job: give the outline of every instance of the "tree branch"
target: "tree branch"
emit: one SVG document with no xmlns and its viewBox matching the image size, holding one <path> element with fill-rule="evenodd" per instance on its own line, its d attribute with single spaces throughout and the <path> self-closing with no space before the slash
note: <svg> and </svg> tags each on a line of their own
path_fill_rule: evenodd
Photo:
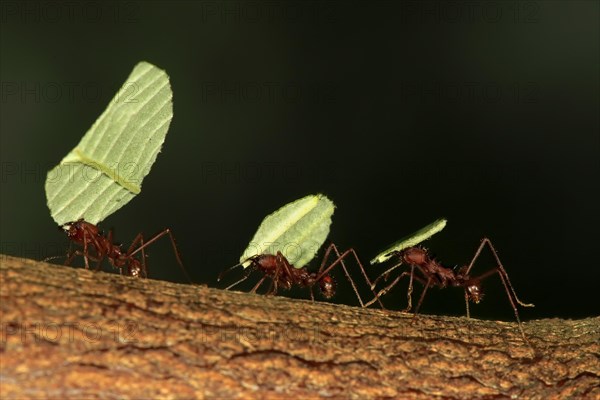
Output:
<svg viewBox="0 0 600 400">
<path fill-rule="evenodd" d="M 284 297 L 256 295 L 157 281 L 127 278 L 116 275 L 58 266 L 2 255 L 0 271 L 1 304 L 0 391 L 1 398 L 154 398 L 158 397 L 237 398 L 337 397 L 362 399 L 378 397 L 428 399 L 438 397 L 462 399 L 509 397 L 554 399 L 563 398 L 600 398 L 600 317 L 576 321 L 553 319 L 526 322 L 524 328 L 535 350 L 523 342 L 516 323 L 421 315 L 414 319 L 408 314 L 289 299 Z"/>
</svg>

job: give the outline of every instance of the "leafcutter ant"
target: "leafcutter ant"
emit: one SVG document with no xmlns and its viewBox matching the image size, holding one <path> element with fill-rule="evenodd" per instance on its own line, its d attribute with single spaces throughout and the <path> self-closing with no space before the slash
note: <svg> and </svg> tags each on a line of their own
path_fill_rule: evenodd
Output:
<svg viewBox="0 0 600 400">
<path fill-rule="evenodd" d="M 387 286 L 378 292 L 375 299 L 366 304 L 371 305 L 375 300 L 384 295 L 396 285 L 402 277 L 409 275 L 409 285 L 407 293 L 408 306 L 404 311 L 408 313 L 412 308 L 413 279 L 419 282 L 425 286 L 414 311 L 416 317 L 429 286 L 436 286 L 440 288 L 453 287 L 460 287 L 464 288 L 467 318 L 470 318 L 469 301 L 479 303 L 484 297 L 481 281 L 498 272 L 514 312 L 523 339 L 528 343 L 519 315 L 516 304 L 526 307 L 531 307 L 535 305 L 522 302 L 517 296 L 506 271 L 499 258 L 496 250 L 488 238 L 483 238 L 469 265 L 453 269 L 445 267 L 435 259 L 430 256 L 428 250 L 422 247 L 413 246 L 399 250 L 387 251 L 378 256 L 379 258 L 385 253 L 389 257 L 400 259 L 398 263 L 386 271 L 376 279 L 372 288 L 374 288 L 378 281 L 383 278 L 387 281 L 390 272 L 404 264 L 410 265 L 411 270 L 403 272 Z M 471 277 L 471 269 L 486 245 L 490 250 L 496 262 L 497 266 L 475 277 Z M 371 263 L 378 262 L 376 257 Z M 420 276 L 415 274 L 415 270 L 420 273 Z"/>
<path fill-rule="evenodd" d="M 69 265 L 76 256 L 83 256 L 86 269 L 90 269 L 89 260 L 96 262 L 95 270 L 99 269 L 103 260 L 107 259 L 113 267 L 118 269 L 121 275 L 146 278 L 148 276 L 146 262 L 145 248 L 165 235 L 169 235 L 177 262 L 189 281 L 189 277 L 184 267 L 171 230 L 168 227 L 145 242 L 142 232 L 136 236 L 127 251 L 123 251 L 120 244 L 113 243 L 113 233 L 111 229 L 106 236 L 97 226 L 82 219 L 75 221 L 69 222 L 59 226 L 67 235 L 70 241 L 84 248 L 81 250 L 69 251 L 66 258 L 65 265 Z M 142 253 L 140 258 L 135 257 L 138 253 Z"/>
<path fill-rule="evenodd" d="M 227 291 L 249 278 L 253 271 L 260 271 L 263 275 L 250 292 L 254 294 L 268 277 L 272 280 L 267 295 L 275 295 L 280 287 L 288 291 L 294 286 L 309 288 L 311 297 L 314 302 L 313 288 L 317 284 L 323 297 L 330 299 L 335 295 L 337 286 L 335 280 L 330 273 L 339 263 L 342 268 L 346 277 L 350 283 L 361 306 L 366 307 L 355 284 L 344 263 L 344 259 L 351 254 L 355 259 L 367 283 L 375 295 L 372 285 L 354 249 L 350 248 L 341 254 L 336 245 L 332 243 L 327 249 L 318 272 L 309 272 L 306 266 L 300 268 L 294 267 L 280 251 L 275 254 L 260 254 L 250 257 L 244 262 L 235 265 L 220 274 L 218 280 L 220 281 L 224 273 L 241 265 L 245 270 L 243 277 L 226 288 Z M 337 257 L 333 263 L 326 265 L 332 253 Z M 373 301 L 378 301 L 383 306 L 377 296 Z"/>
</svg>

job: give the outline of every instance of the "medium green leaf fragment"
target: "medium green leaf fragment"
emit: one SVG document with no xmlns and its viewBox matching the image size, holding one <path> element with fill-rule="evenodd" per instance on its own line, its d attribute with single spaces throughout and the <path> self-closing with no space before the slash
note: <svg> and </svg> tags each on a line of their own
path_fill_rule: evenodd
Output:
<svg viewBox="0 0 600 400">
<path fill-rule="evenodd" d="M 335 206 L 332 201 L 322 194 L 317 194 L 304 197 L 286 205 L 266 217 L 261 224 L 246 250 L 240 258 L 240 262 L 245 269 L 252 263 L 248 259 L 256 255 L 265 254 L 275 254 L 279 251 L 286 257 L 289 262 L 297 268 L 301 268 L 311 261 L 328 236 L 330 230 L 331 220 Z"/>
<path fill-rule="evenodd" d="M 435 234 L 441 231 L 446 226 L 447 220 L 442 218 L 437 220 L 430 224 L 420 229 L 412 234 L 401 239 L 390 246 L 370 261 L 371 264 L 382 263 L 386 261 L 396 253 L 408 248 L 415 246 L 428 239 Z"/>
<path fill-rule="evenodd" d="M 173 116 L 172 93 L 168 75 L 162 70 L 147 62 L 139 62 L 106 109 L 82 138 L 78 145 L 54 168 L 48 173 L 45 185 L 47 202 L 52 217 L 59 225 L 82 218 L 91 223 L 96 224 L 129 202 L 135 195 L 140 193 L 142 180 L 149 172 L 163 144 Z"/>
</svg>

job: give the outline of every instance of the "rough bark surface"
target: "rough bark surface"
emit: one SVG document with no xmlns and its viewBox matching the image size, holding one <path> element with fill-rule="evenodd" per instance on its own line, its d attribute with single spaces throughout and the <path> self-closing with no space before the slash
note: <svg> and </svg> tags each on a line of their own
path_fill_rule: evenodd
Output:
<svg viewBox="0 0 600 400">
<path fill-rule="evenodd" d="M 2 256 L 0 272 L 1 305 L 0 398 L 258 398 L 267 399 L 328 397 L 333 398 L 474 399 L 507 398 L 558 399 L 573 398 L 600 398 L 600 318 L 569 320 L 548 319 L 527 322 L 524 327 L 534 349 L 523 342 L 516 324 L 463 318 L 422 316 L 414 319 L 407 314 L 228 291 L 149 280 L 135 279 Z"/>
</svg>

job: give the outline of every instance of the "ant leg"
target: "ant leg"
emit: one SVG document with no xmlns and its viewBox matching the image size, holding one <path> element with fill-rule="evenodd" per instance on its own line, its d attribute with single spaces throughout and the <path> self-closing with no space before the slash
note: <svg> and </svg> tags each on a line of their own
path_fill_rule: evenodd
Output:
<svg viewBox="0 0 600 400">
<path fill-rule="evenodd" d="M 74 257 L 73 250 L 73 242 L 69 242 L 69 247 L 66 253 L 65 258 L 64 265 L 67 266 L 71 263 Z M 63 257 L 63 255 L 58 255 L 54 256 L 51 256 L 45 257 L 42 261 L 47 263 L 48 262 L 52 260 L 58 259 Z"/>
<path fill-rule="evenodd" d="M 277 292 L 281 273 L 282 269 L 286 277 L 291 277 L 292 275 L 291 269 L 294 268 L 288 261 L 286 257 L 279 251 L 278 251 L 276 255 L 276 266 L 275 273 L 272 279 L 273 294 L 274 296 Z"/>
<path fill-rule="evenodd" d="M 481 242 L 481 243 L 474 256 L 466 271 L 468 275 L 470 270 L 479 256 L 486 244 L 488 245 L 497 263 L 497 267 L 499 275 L 504 275 L 503 280 L 502 278 L 504 284 L 504 279 L 506 280 L 505 287 L 508 293 L 508 287 L 518 304 L 524 307 L 533 307 L 536 305 L 529 303 L 525 303 L 520 300 L 517 295 L 508 277 L 508 275 L 501 262 L 498 255 L 496 250 L 492 244 L 489 238 L 484 237 Z"/>
<path fill-rule="evenodd" d="M 72 259 L 76 256 L 85 256 L 82 250 L 75 250 L 70 256 L 69 258 Z M 102 260 L 101 258 L 97 258 L 92 256 L 88 256 L 89 259 L 96 262 L 101 262 Z M 67 265 L 69 264 L 64 264 Z"/>
<path fill-rule="evenodd" d="M 348 272 L 344 263 L 344 259 L 351 251 L 356 260 L 368 285 L 371 286 L 371 282 L 358 258 L 354 249 L 345 250 L 344 254 L 340 254 L 340 253 L 337 247 L 333 242 L 328 247 L 318 272 L 317 277 L 317 282 L 324 276 L 328 274 L 336 265 L 339 262 L 342 267 L 344 274 L 350 283 L 359 302 L 361 307 L 365 307 L 361 297 L 352 278 Z M 325 264 L 332 250 L 336 252 L 337 258 L 329 267 L 325 268 Z M 380 307 L 383 308 L 383 303 Z"/>
<path fill-rule="evenodd" d="M 244 276 L 240 279 L 227 287 L 223 290 L 228 290 L 236 286 L 247 279 L 251 275 L 252 271 L 252 267 L 248 267 L 246 271 L 244 272 Z M 235 266 L 230 268 L 228 269 L 230 270 L 232 268 L 242 264 L 239 264 Z M 220 281 L 221 277 L 221 275 L 219 278 Z"/>
<path fill-rule="evenodd" d="M 470 318 L 469 300 L 469 298 L 468 293 L 466 287 L 464 290 L 465 298 L 466 310 L 466 314 L 467 318 Z"/>
<path fill-rule="evenodd" d="M 388 293 L 404 276 L 411 275 L 411 279 L 416 280 L 426 286 L 426 282 L 422 279 L 415 275 L 413 273 L 414 266 L 410 266 L 412 267 L 410 272 L 406 271 L 402 273 L 391 283 L 386 287 L 382 289 L 377 293 L 377 297 L 381 297 Z M 409 284 L 409 288 L 407 293 L 408 307 L 402 312 L 408 312 L 412 307 L 412 288 Z M 366 304 L 370 305 L 374 303 L 375 299 Z"/>
<path fill-rule="evenodd" d="M 139 262 L 135 262 L 133 256 L 135 246 L 139 243 L 140 244 L 139 248 L 141 249 L 141 273 L 145 279 L 148 275 L 147 271 L 145 249 L 144 242 L 144 238 L 142 233 L 138 233 L 132 242 L 126 253 L 130 259 L 128 267 L 128 274 L 132 276 L 134 275 L 130 264 L 139 264 Z"/>
<path fill-rule="evenodd" d="M 101 263 L 106 256 L 105 252 L 99 238 L 87 227 L 83 227 L 83 247 L 84 247 L 82 255 L 83 255 L 85 261 L 86 269 L 89 269 L 89 260 L 96 261 L 96 265 L 94 269 L 96 271 L 100 270 Z M 89 251 L 90 245 L 96 251 L 95 257 L 90 256 Z M 110 234 L 108 238 L 109 243 L 112 243 L 112 237 Z"/>
<path fill-rule="evenodd" d="M 250 292 L 251 293 L 256 293 L 257 290 L 265 280 L 267 277 L 267 275 L 264 275 L 259 281 L 253 288 Z"/>
<path fill-rule="evenodd" d="M 70 242 L 69 244 L 69 248 L 68 248 L 64 263 L 65 266 L 69 266 L 72 261 L 73 261 L 74 257 L 73 246 L 73 242 Z M 55 258 L 54 257 L 50 257 L 43 260 L 46 262 L 50 260 Z M 58 257 L 59 256 L 55 257 L 58 258 Z"/>
<path fill-rule="evenodd" d="M 233 269 L 237 267 L 242 265 L 242 263 L 239 263 L 233 266 L 228 268 L 220 273 L 217 279 L 218 282 L 222 279 L 224 275 Z"/>
<path fill-rule="evenodd" d="M 318 271 L 316 281 L 318 282 L 322 277 L 326 275 L 339 263 L 340 263 L 346 277 L 350 283 L 359 301 L 361 307 L 365 307 L 361 297 L 358 291 L 354 282 L 348 272 L 343 260 L 346 256 L 352 252 L 359 264 L 369 286 L 372 285 L 368 277 L 367 277 L 357 256 L 353 249 L 350 249 L 346 251 L 341 255 L 337 247 L 333 242 L 328 247 L 325 253 L 321 266 Z M 332 250 L 336 252 L 337 258 L 329 267 L 325 268 L 326 263 Z"/>
<path fill-rule="evenodd" d="M 92 234 L 92 240 L 97 254 L 96 254 L 98 258 L 95 270 L 98 271 L 101 269 L 101 263 L 106 255 L 105 255 L 103 250 L 100 249 L 102 249 L 101 244 L 99 240 L 96 236 Z M 109 245 L 112 245 L 113 236 L 112 235 L 112 230 L 109 232 L 106 240 Z M 110 258 L 108 259 L 112 262 Z"/>
<path fill-rule="evenodd" d="M 42 262 L 48 263 L 49 261 L 64 257 L 61 255 L 59 256 L 50 256 L 43 259 Z M 72 261 L 71 252 L 71 251 L 70 251 L 66 253 L 64 265 L 68 265 L 66 266 L 70 265 L 66 263 L 68 259 L 69 263 Z"/>
<path fill-rule="evenodd" d="M 500 277 L 510 302 L 514 312 L 520 331 L 525 342 L 529 343 L 524 332 L 522 325 L 515 302 L 515 301 L 523 307 L 534 307 L 534 304 L 526 303 L 522 302 L 517 296 L 515 291 L 509 279 L 508 275 L 501 262 L 495 249 L 490 240 L 486 237 L 484 237 L 473 258 L 466 271 L 467 275 L 474 264 L 474 263 L 487 243 L 497 263 L 497 267 L 492 270 L 485 273 L 473 279 L 481 280 L 496 272 L 497 272 Z M 469 316 L 468 311 L 468 300 L 467 303 L 467 316 Z M 467 294 L 465 290 L 465 297 Z"/>
<path fill-rule="evenodd" d="M 337 247 L 334 243 L 331 243 L 327 250 L 317 277 L 317 281 L 319 280 L 335 267 L 339 263 L 340 263 L 347 279 L 350 282 L 362 308 L 366 307 L 353 280 L 348 272 L 343 260 L 346 257 L 350 254 L 353 255 L 360 269 L 362 274 L 376 299 L 380 305 L 382 309 L 386 309 L 374 290 L 373 285 L 365 271 L 363 266 L 356 252 L 353 248 L 348 249 L 341 255 Z M 337 258 L 330 266 L 323 270 L 327 259 L 331 250 L 335 251 Z"/>
<path fill-rule="evenodd" d="M 70 243 L 68 252 L 65 260 L 65 264 L 63 265 L 69 266 L 73 260 L 76 255 L 76 251 L 73 251 L 73 245 L 74 244 Z"/>
<path fill-rule="evenodd" d="M 87 235 L 88 233 L 86 229 L 84 229 L 83 232 L 83 247 L 84 247 L 83 251 L 83 255 L 85 263 L 85 267 L 89 270 L 88 253 L 88 244 Z"/>
<path fill-rule="evenodd" d="M 97 257 L 99 258 L 95 259 L 92 257 L 88 255 L 88 259 L 93 260 L 91 261 L 96 261 L 96 265 L 94 270 L 96 271 L 100 271 L 101 267 L 101 263 L 103 260 L 103 258 Z"/>
<path fill-rule="evenodd" d="M 278 284 L 281 267 L 282 269 L 283 259 L 282 253 L 278 252 L 276 258 L 276 267 L 274 275 L 271 278 L 271 283 L 265 295 L 276 295 L 278 288 Z M 269 276 L 265 274 L 253 290 L 257 290 L 261 283 Z"/>
<path fill-rule="evenodd" d="M 399 276 L 390 284 L 386 287 L 382 289 L 376 294 L 374 298 L 365 305 L 367 307 L 373 304 L 378 299 L 386 294 L 399 282 L 401 278 L 407 274 L 409 273 L 405 272 L 404 272 Z"/>
<path fill-rule="evenodd" d="M 514 295 L 515 295 L 515 299 L 518 303 L 527 307 L 533 307 L 533 304 L 525 304 L 521 302 L 517 299 L 513 289 L 511 285 L 505 270 L 501 269 L 498 267 L 493 269 L 473 279 L 482 280 L 495 273 L 498 273 L 502 282 L 512 307 L 522 336 L 526 343 L 530 344 L 525 334 L 518 312 L 516 305 L 512 295 Z M 466 289 L 465 290 L 465 295 L 467 314 L 467 318 L 471 317 L 470 316 L 469 312 L 468 295 Z M 509 287 L 513 291 L 511 296 L 511 291 L 509 291 Z"/>
<path fill-rule="evenodd" d="M 131 256 L 135 255 L 137 252 L 141 251 L 143 252 L 145 248 L 159 239 L 164 236 L 168 234 L 172 245 L 176 260 L 185 276 L 188 281 L 192 283 L 192 281 L 187 272 L 183 264 L 176 244 L 175 239 L 170 229 L 171 228 L 167 228 L 160 232 L 146 242 L 139 246 L 137 249 L 127 255 Z"/>
<path fill-rule="evenodd" d="M 412 294 L 413 290 L 414 270 L 414 264 L 411 264 L 411 269 L 410 274 L 409 285 L 407 291 L 407 306 L 405 310 L 402 311 L 407 312 L 412 309 Z M 402 273 L 399 278 L 400 278 L 406 273 Z"/>
<path fill-rule="evenodd" d="M 276 255 L 276 267 L 275 272 L 272 278 L 272 286 L 274 286 L 273 293 L 271 294 L 277 294 L 278 286 L 284 276 L 285 280 L 283 281 L 285 289 L 289 289 L 294 283 L 294 272 L 292 272 L 295 268 L 279 250 Z M 314 302 L 314 297 L 312 294 L 312 287 L 310 287 L 311 291 L 311 298 Z"/>
<path fill-rule="evenodd" d="M 278 290 L 277 281 L 273 279 L 272 278 L 268 291 L 264 294 L 269 295 L 276 295 Z"/>
<path fill-rule="evenodd" d="M 533 307 L 533 304 L 525 304 L 520 301 L 516 296 L 506 273 L 500 265 L 498 266 L 502 269 L 502 273 L 499 273 L 501 279 L 506 291 L 510 301 L 522 336 L 525 342 L 529 344 L 529 342 L 526 336 L 518 313 L 517 308 L 512 299 L 509 292 L 509 286 L 514 296 L 516 301 L 523 306 L 528 307 Z"/>
<path fill-rule="evenodd" d="M 426 283 L 422 293 L 419 299 L 419 301 L 416 308 L 415 307 L 414 317 L 416 317 L 420 308 L 426 293 L 430 285 L 432 279 L 429 277 Z"/>
<path fill-rule="evenodd" d="M 384 278 L 384 280 L 387 280 L 389 277 L 390 272 L 404 264 L 401 262 L 400 262 L 387 270 L 380 275 L 380 276 L 376 278 L 372 285 L 372 290 L 375 287 L 381 278 Z"/>
</svg>

